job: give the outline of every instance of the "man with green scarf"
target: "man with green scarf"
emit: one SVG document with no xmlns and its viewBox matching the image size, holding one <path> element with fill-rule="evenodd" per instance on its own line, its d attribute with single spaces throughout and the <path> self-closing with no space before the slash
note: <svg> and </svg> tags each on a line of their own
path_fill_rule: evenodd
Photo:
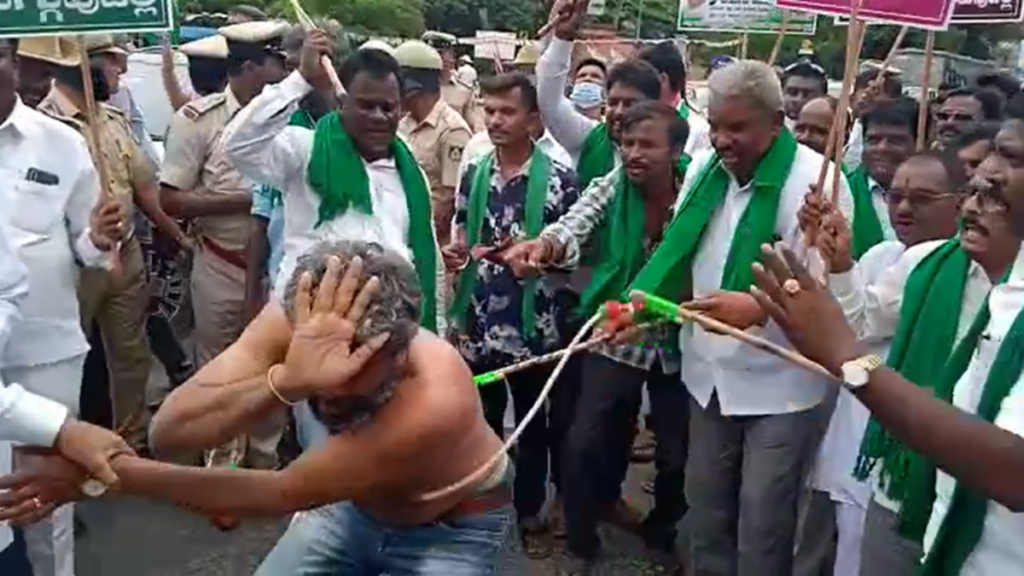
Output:
<svg viewBox="0 0 1024 576">
<path fill-rule="evenodd" d="M 877 244 L 858 260 L 853 261 L 852 234 L 846 221 L 833 213 L 826 216 L 823 225 L 817 221 L 804 227 L 818 229 L 817 246 L 830 271 L 829 287 L 853 323 L 860 322 L 865 308 L 865 288 L 874 286 L 908 250 L 923 243 L 945 240 L 955 235 L 967 179 L 962 165 L 956 155 L 928 152 L 913 155 L 897 168 L 887 195 L 888 216 L 894 223 L 898 239 Z M 796 556 L 796 576 L 820 574 L 823 569 L 830 569 L 834 558 L 836 576 L 856 576 L 861 573 L 861 548 L 865 537 L 863 527 L 872 492 L 870 483 L 851 475 L 869 419 L 868 411 L 851 393 L 839 392 L 825 437 L 820 446 L 810 484 L 811 489 Z M 893 549 L 900 544 L 899 536 L 891 530 L 874 529 L 866 535 L 867 542 L 886 543 Z M 864 343 L 883 358 L 888 352 L 892 334 L 865 337 Z M 873 573 L 903 573 L 891 565 L 883 569 L 875 564 Z M 805 204 L 800 217 L 809 218 L 810 206 Z M 932 358 L 928 353 L 919 353 L 922 359 Z"/>
<path fill-rule="evenodd" d="M 349 94 L 341 108 L 322 117 L 313 130 L 288 124 L 300 101 L 315 91 L 331 102 L 338 98 L 319 58 L 332 52 L 332 44 L 324 32 L 315 29 L 307 34 L 300 67 L 283 81 L 268 87 L 235 116 L 224 132 L 221 144 L 239 171 L 251 179 L 280 189 L 285 207 L 285 252 L 274 289 L 279 298 L 300 254 L 319 239 L 356 239 L 376 242 L 406 257 L 414 264 L 424 293 L 422 321 L 425 328 L 443 334 L 445 324 L 444 267 L 433 231 L 429 185 L 405 142 L 396 135 L 401 111 L 401 71 L 396 59 L 380 49 L 357 50 L 343 62 L 338 73 Z"/>
<path fill-rule="evenodd" d="M 922 461 L 908 480 L 916 499 L 930 507 L 924 539 L 925 559 L 918 568 L 903 572 L 877 572 L 873 574 L 916 574 L 920 576 L 980 576 L 1024 573 L 1024 552 L 1018 536 L 1024 531 L 1024 438 L 1024 294 L 1024 250 L 1019 250 L 1004 282 L 994 287 L 981 311 L 951 355 L 935 385 L 922 385 L 885 364 L 880 357 L 867 354 L 856 330 L 845 323 L 841 306 L 792 259 L 765 253 L 763 267 L 756 270 L 759 303 L 785 330 L 800 352 L 839 377 L 833 382 L 844 383 L 893 437 L 921 455 Z M 978 191 L 971 199 L 979 212 L 1006 217 L 1019 243 L 1024 231 L 1024 122 L 1014 119 L 1002 125 L 994 151 L 979 169 Z M 981 240 L 976 222 L 964 235 Z"/>
<path fill-rule="evenodd" d="M 679 380 L 679 355 L 674 343 L 674 331 L 664 326 L 645 333 L 643 345 L 603 346 L 582 357 L 583 386 L 576 394 L 574 411 L 562 450 L 564 497 L 568 547 L 575 561 L 587 567 L 596 561 L 601 544 L 596 531 L 598 518 L 615 510 L 627 469 L 634 424 L 645 382 L 651 402 L 651 423 L 658 439 L 656 450 L 655 507 L 643 523 L 642 534 L 649 548 L 662 560 L 674 563 L 675 523 L 687 512 L 684 484 L 687 438 L 687 395 Z M 669 106 L 652 100 L 632 107 L 622 118 L 623 166 L 594 181 L 567 214 L 542 232 L 539 239 L 522 243 L 508 250 L 504 258 L 524 277 L 543 267 L 572 268 L 578 264 L 584 250 L 594 265 L 593 279 L 584 292 L 578 314 L 585 319 L 593 315 L 605 301 L 617 299 L 657 246 L 679 195 L 682 178 L 690 159 L 681 152 L 689 135 L 687 123 Z"/>
<path fill-rule="evenodd" d="M 862 339 L 869 341 L 892 340 L 887 355 L 887 364 L 925 388 L 938 389 L 946 360 L 967 334 L 993 285 L 999 283 L 1017 254 L 1019 242 L 1013 235 L 1005 215 L 981 210 L 977 197 L 970 198 L 962 210 L 960 238 L 923 241 L 909 248 L 871 282 L 860 273 L 831 275 L 830 286 L 842 304 L 851 325 Z M 922 458 L 896 440 L 875 420 L 868 424 L 855 462 L 849 463 L 856 480 L 869 482 L 873 494 L 868 505 L 862 549 L 862 573 L 911 573 L 921 556 L 921 540 L 929 511 L 915 497 L 914 470 L 920 466 Z M 899 204 L 918 203 L 918 213 L 912 217 L 905 211 L 892 214 L 898 230 L 920 237 L 921 228 L 936 226 L 957 196 L 945 188 L 946 200 L 940 196 L 926 197 L 926 190 L 943 191 L 941 178 L 958 179 L 944 174 L 932 185 L 920 177 L 913 187 L 905 179 L 913 165 L 908 161 L 897 172 L 890 195 L 902 196 Z M 944 163 L 962 171 L 957 160 L 949 158 Z M 847 268 L 840 260 L 832 259 L 839 272 Z M 856 269 L 863 272 L 872 264 L 870 260 Z M 940 158 L 934 154 L 913 158 Z"/>
<path fill-rule="evenodd" d="M 481 374 L 555 350 L 571 335 L 563 333 L 570 311 L 564 304 L 567 287 L 534 278 L 520 279 L 498 258 L 484 258 L 471 253 L 485 247 L 494 247 L 517 237 L 536 238 L 544 226 L 557 221 L 579 198 L 574 171 L 549 157 L 530 137 L 541 128 L 535 88 L 527 75 L 514 73 L 484 79 L 480 84 L 485 121 L 494 150 L 468 168 L 455 197 L 454 242 L 443 251 L 457 275 L 455 296 L 449 315 L 455 326 L 455 344 L 475 374 Z M 550 554 L 541 513 L 546 500 L 549 460 L 555 440 L 550 433 L 545 413 L 531 420 L 518 444 L 516 456 L 515 504 L 525 552 L 532 558 Z M 509 390 L 518 423 L 538 399 L 553 366 L 547 365 L 509 375 L 506 381 L 479 388 L 485 416 L 497 435 L 503 436 Z"/>
<path fill-rule="evenodd" d="M 605 175 L 622 162 L 617 143 L 620 137 L 622 116 L 628 108 L 641 101 L 661 99 L 663 94 L 661 72 L 641 59 L 629 60 L 616 65 L 609 73 L 606 83 L 606 115 L 603 123 L 579 113 L 565 94 L 576 37 L 585 18 L 588 2 L 584 0 L 560 0 L 552 7 L 552 17 L 556 22 L 550 42 L 537 62 L 537 86 L 543 121 L 548 130 L 575 160 L 581 187 L 586 187 L 595 178 Z M 646 72 L 640 73 L 641 68 L 655 72 L 655 80 L 653 84 L 648 81 Z M 686 147 L 694 137 L 692 132 Z"/>
<path fill-rule="evenodd" d="M 690 394 L 691 441 L 686 473 L 691 531 L 688 573 L 698 575 L 792 574 L 798 498 L 807 463 L 812 456 L 820 427 L 817 409 L 826 392 L 821 376 L 806 372 L 763 352 L 692 324 L 681 328 L 682 378 Z M 683 195 L 664 240 L 629 287 L 688 305 L 737 328 L 754 330 L 781 346 L 790 346 L 776 325 L 769 323 L 748 292 L 753 280 L 751 266 L 760 256 L 759 246 L 782 240 L 796 246 L 803 240 L 796 215 L 809 188 L 816 186 L 823 156 L 797 143 L 784 124 L 782 89 L 776 72 L 764 63 L 746 60 L 715 71 L 708 80 L 713 150 L 697 156 L 688 170 Z M 839 178 L 838 210 L 849 218 L 853 204 L 844 178 Z"/>
<path fill-rule="evenodd" d="M 901 98 L 897 100 L 880 102 L 861 118 L 864 132 L 864 146 L 861 164 L 855 169 L 847 171 L 847 175 L 854 201 L 853 234 L 853 256 L 857 260 L 874 245 L 885 240 L 892 240 L 895 236 L 888 214 L 884 197 L 891 184 L 896 168 L 914 152 L 916 146 L 918 107 L 916 101 Z"/>
</svg>

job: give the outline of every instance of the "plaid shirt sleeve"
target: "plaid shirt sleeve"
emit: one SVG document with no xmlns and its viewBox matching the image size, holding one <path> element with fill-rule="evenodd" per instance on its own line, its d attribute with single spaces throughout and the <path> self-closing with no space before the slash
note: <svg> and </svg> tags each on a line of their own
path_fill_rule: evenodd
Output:
<svg viewBox="0 0 1024 576">
<path fill-rule="evenodd" d="M 616 190 L 615 184 L 621 168 L 616 168 L 604 177 L 595 179 L 591 183 L 581 194 L 578 201 L 555 223 L 545 228 L 542 234 L 552 237 L 563 247 L 563 256 L 560 262 L 553 263 L 558 267 L 571 268 L 578 266 L 582 249 L 604 218 L 605 211 Z"/>
</svg>

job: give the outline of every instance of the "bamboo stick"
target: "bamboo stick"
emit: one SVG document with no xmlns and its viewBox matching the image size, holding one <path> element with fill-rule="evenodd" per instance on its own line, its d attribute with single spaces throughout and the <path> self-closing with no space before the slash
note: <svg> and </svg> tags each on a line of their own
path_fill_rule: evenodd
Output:
<svg viewBox="0 0 1024 576">
<path fill-rule="evenodd" d="M 482 374 L 474 377 L 474 382 L 479 388 L 505 379 L 510 375 L 536 366 L 546 364 L 560 359 L 566 355 L 590 350 L 616 337 L 623 336 L 630 336 L 659 324 L 655 322 L 642 324 L 629 328 L 618 334 L 609 334 L 598 336 L 575 346 L 568 347 L 537 357 L 513 364 L 503 368 Z"/>
<path fill-rule="evenodd" d="M 344 94 L 344 88 L 338 76 L 330 57 L 326 55 L 321 55 L 321 64 L 324 68 L 326 73 L 332 84 L 336 95 Z M 317 28 L 311 17 L 305 11 L 301 5 L 299 0 L 290 0 L 290 3 L 301 25 L 307 30 Z"/>
<path fill-rule="evenodd" d="M 929 29 L 926 40 L 925 53 L 925 61 L 922 81 L 920 101 L 917 123 L 917 149 L 922 151 L 925 147 L 927 142 L 927 137 L 928 119 L 930 110 L 929 103 L 929 96 L 931 75 L 931 71 L 934 54 L 935 32 Z"/>
<path fill-rule="evenodd" d="M 769 66 L 774 66 L 777 62 L 788 27 L 791 14 L 789 10 L 783 10 L 780 25 L 777 34 L 768 62 L 767 62 Z"/>
<path fill-rule="evenodd" d="M 744 32 L 741 36 L 740 53 L 740 59 L 746 59 L 748 55 L 749 39 L 749 34 Z"/>
<path fill-rule="evenodd" d="M 832 206 L 838 206 L 838 201 L 841 170 L 845 139 L 849 117 L 845 111 L 849 109 L 856 73 L 856 67 L 865 34 L 866 24 L 858 19 L 851 24 L 854 28 L 852 33 L 854 37 L 850 43 L 846 57 L 843 86 L 836 111 L 837 127 L 832 162 L 833 167 L 832 194 L 831 198 Z"/>
</svg>

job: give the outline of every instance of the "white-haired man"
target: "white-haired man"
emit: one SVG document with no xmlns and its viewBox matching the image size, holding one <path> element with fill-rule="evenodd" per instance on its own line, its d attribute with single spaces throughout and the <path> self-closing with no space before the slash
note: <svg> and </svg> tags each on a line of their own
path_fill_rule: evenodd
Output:
<svg viewBox="0 0 1024 576">
<path fill-rule="evenodd" d="M 815 410 L 827 390 L 821 378 L 729 338 L 690 324 L 681 330 L 682 376 L 691 396 L 691 442 L 686 477 L 692 527 L 688 573 L 694 576 L 792 574 L 794 534 L 797 522 L 797 504 L 807 460 L 812 456 L 821 427 Z M 789 346 L 778 326 L 771 324 L 748 292 L 754 278 L 750 267 L 759 256 L 760 246 L 782 240 L 795 247 L 802 244 L 796 217 L 806 192 L 816 184 L 823 156 L 800 144 L 784 126 L 783 97 L 778 77 L 768 65 L 754 61 L 741 61 L 713 73 L 709 80 L 712 149 L 696 156 L 687 173 L 674 218 L 660 245 L 630 287 L 680 302 L 693 299 L 693 307 L 734 326 L 757 331 L 763 338 Z M 844 178 L 840 180 L 838 207 L 849 218 L 853 204 Z"/>
</svg>

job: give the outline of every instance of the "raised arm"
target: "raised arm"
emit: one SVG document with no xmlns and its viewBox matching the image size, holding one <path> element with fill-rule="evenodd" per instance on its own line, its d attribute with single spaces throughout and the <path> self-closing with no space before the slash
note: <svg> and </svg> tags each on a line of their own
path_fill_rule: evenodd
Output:
<svg viewBox="0 0 1024 576">
<path fill-rule="evenodd" d="M 206 448 L 218 445 L 246 431 L 275 411 L 284 409 L 285 405 L 272 391 L 268 383 L 268 373 L 271 367 L 284 361 L 291 337 L 292 330 L 283 309 L 275 302 L 270 302 L 246 328 L 241 337 L 225 351 L 201 369 L 183 385 L 172 392 L 153 419 L 150 431 L 150 442 L 155 451 L 163 453 L 175 453 Z"/>
<path fill-rule="evenodd" d="M 312 134 L 307 130 L 289 126 L 290 115 L 298 109 L 299 101 L 314 90 L 297 70 L 278 84 L 269 85 L 232 119 L 223 132 L 222 141 L 225 151 L 240 173 L 254 181 L 270 185 L 286 193 L 286 184 L 293 175 L 305 169 L 312 144 Z"/>
<path fill-rule="evenodd" d="M 536 66 L 538 99 L 543 122 L 552 135 L 569 153 L 575 161 L 579 158 L 586 137 L 598 122 L 585 116 L 579 112 L 565 94 L 571 63 L 574 40 L 555 37 L 551 40 L 549 46 L 539 58 Z"/>
</svg>

